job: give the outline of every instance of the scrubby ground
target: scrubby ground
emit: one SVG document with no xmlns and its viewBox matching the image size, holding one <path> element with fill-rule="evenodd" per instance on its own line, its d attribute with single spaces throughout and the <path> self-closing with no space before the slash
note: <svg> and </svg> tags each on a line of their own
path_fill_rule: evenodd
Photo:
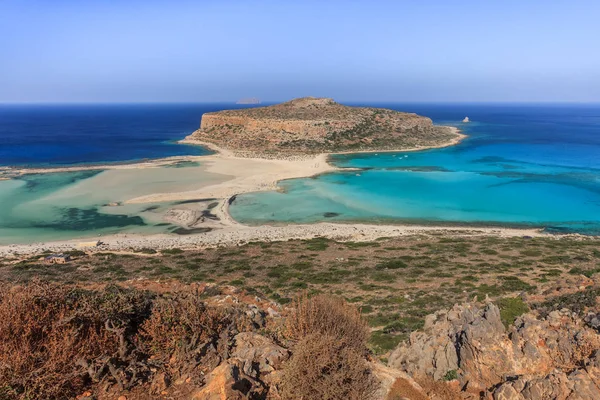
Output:
<svg viewBox="0 0 600 400">
<path fill-rule="evenodd" d="M 151 290 L 109 285 L 91 289 L 34 280 L 24 285 L 2 284 L 0 289 L 0 399 L 129 399 L 184 399 L 207 400 L 230 399 L 305 399 L 309 398 L 361 400 L 377 399 L 386 393 L 372 369 L 367 346 L 369 328 L 357 309 L 340 298 L 323 295 L 301 296 L 286 309 L 236 290 L 228 292 L 204 285 L 158 286 Z"/>
<path fill-rule="evenodd" d="M 103 253 L 87 254 L 77 251 L 73 252 L 74 260 L 66 264 L 46 265 L 39 261 L 40 255 L 24 259 L 3 259 L 0 265 L 0 279 L 7 281 L 27 281 L 35 277 L 72 284 L 87 285 L 110 282 L 124 283 L 165 281 L 214 283 L 218 286 L 229 285 L 285 305 L 301 291 L 339 295 L 360 309 L 373 330 L 370 342 L 371 349 L 383 357 L 411 332 L 422 327 L 427 314 L 475 298 L 482 300 L 487 296 L 499 301 L 505 320 L 525 311 L 517 296 L 527 294 L 530 302 L 544 302 L 545 298 L 595 285 L 596 273 L 600 271 L 600 240 L 592 238 L 527 238 L 415 236 L 390 239 L 383 238 L 373 242 L 337 242 L 325 239 L 247 244 L 243 246 L 218 248 L 199 251 L 137 249 L 127 253 Z"/>
</svg>

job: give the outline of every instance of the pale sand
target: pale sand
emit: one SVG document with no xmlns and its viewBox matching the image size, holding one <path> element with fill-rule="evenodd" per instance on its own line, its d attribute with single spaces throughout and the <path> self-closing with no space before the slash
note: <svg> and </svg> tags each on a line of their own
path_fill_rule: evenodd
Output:
<svg viewBox="0 0 600 400">
<path fill-rule="evenodd" d="M 0 172 L 14 176 L 30 174 L 52 173 L 61 172 L 71 172 L 91 170 L 124 170 L 146 168 L 161 167 L 175 164 L 179 162 L 188 161 L 200 162 L 207 156 L 173 156 L 145 161 L 120 164 L 84 165 L 65 167 L 31 168 L 21 168 L 17 167 L 1 169 Z"/>
<path fill-rule="evenodd" d="M 184 236 L 178 236 L 171 234 L 147 235 L 118 234 L 100 238 L 103 244 L 99 247 L 80 247 L 82 243 L 89 244 L 94 242 L 89 239 L 62 241 L 43 243 L 0 246 L 0 256 L 36 254 L 48 250 L 55 252 L 67 251 L 75 248 L 90 251 L 124 251 L 143 248 L 162 249 L 174 248 L 195 249 L 229 245 L 238 245 L 254 241 L 282 241 L 294 239 L 309 239 L 317 237 L 324 237 L 341 241 L 371 241 L 385 237 L 397 237 L 415 235 L 442 235 L 456 237 L 494 236 L 503 237 L 553 237 L 535 229 L 489 228 L 455 227 L 402 226 L 382 225 L 318 223 L 316 224 L 277 226 L 261 226 L 253 227 L 237 224 L 209 232 Z"/>
<path fill-rule="evenodd" d="M 214 155 L 205 156 L 175 157 L 135 164 L 100 166 L 74 167 L 51 169 L 20 170 L 19 173 L 37 173 L 91 169 L 129 169 L 162 166 L 181 161 L 201 161 L 204 169 L 208 172 L 230 177 L 228 180 L 214 184 L 199 184 L 197 189 L 182 192 L 156 193 L 130 199 L 126 203 L 147 203 L 214 198 L 219 199 L 219 204 L 213 211 L 220 221 L 207 221 L 200 226 L 212 228 L 210 232 L 181 236 L 170 234 L 149 235 L 123 234 L 99 237 L 103 244 L 102 251 L 111 250 L 118 251 L 145 247 L 159 249 L 178 247 L 187 249 L 240 244 L 252 241 L 269 241 L 325 237 L 337 240 L 368 241 L 383 237 L 393 237 L 420 234 L 445 234 L 455 236 L 473 236 L 490 235 L 507 237 L 530 236 L 550 236 L 536 229 L 449 227 L 402 225 L 339 224 L 325 223 L 279 226 L 245 226 L 232 219 L 228 212 L 229 199 L 236 194 L 277 189 L 279 181 L 295 178 L 307 177 L 338 170 L 327 162 L 328 153 L 312 156 L 288 157 L 284 159 L 270 159 L 239 157 L 232 152 L 207 143 L 185 140 L 186 143 L 193 143 L 205 146 L 218 152 Z M 45 250 L 63 251 L 78 247 L 81 242 L 89 239 L 0 246 L 0 255 L 37 253 Z M 458 144 L 465 136 L 456 129 L 457 137 L 442 147 Z M 426 148 L 415 148 L 398 151 L 418 151 Z"/>
<path fill-rule="evenodd" d="M 215 185 L 203 186 L 191 191 L 172 193 L 159 193 L 138 197 L 128 200 L 128 203 L 140 203 L 188 200 L 202 198 L 228 198 L 236 194 L 277 189 L 277 183 L 283 180 L 303 177 L 307 177 L 337 170 L 339 169 L 327 163 L 328 154 L 324 154 L 292 160 L 288 159 L 274 159 L 244 158 L 225 153 L 202 157 L 202 164 L 207 172 L 233 177 L 234 178 Z"/>
</svg>

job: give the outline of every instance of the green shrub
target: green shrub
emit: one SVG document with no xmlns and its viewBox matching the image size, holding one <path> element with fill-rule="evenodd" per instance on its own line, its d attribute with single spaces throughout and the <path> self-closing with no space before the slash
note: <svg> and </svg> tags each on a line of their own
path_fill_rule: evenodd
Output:
<svg viewBox="0 0 600 400">
<path fill-rule="evenodd" d="M 162 255 L 163 254 L 174 255 L 180 254 L 184 252 L 182 249 L 177 248 L 174 248 L 170 249 L 165 249 L 161 250 Z"/>
<path fill-rule="evenodd" d="M 530 291 L 536 288 L 533 286 L 515 276 L 503 276 L 499 278 L 503 281 L 501 288 L 506 291 Z"/>
<path fill-rule="evenodd" d="M 451 381 L 457 379 L 458 379 L 458 375 L 457 371 L 453 369 L 454 370 L 451 370 L 447 371 L 443 378 L 444 381 Z"/>
<path fill-rule="evenodd" d="M 597 304 L 597 297 L 600 296 L 600 289 L 596 288 L 587 288 L 586 290 L 564 295 L 549 299 L 542 303 L 536 304 L 534 307 L 539 310 L 543 317 L 553 310 L 559 310 L 563 308 L 566 308 L 582 316 L 590 307 L 595 307 Z"/>
<path fill-rule="evenodd" d="M 155 254 L 158 252 L 154 249 L 148 248 L 142 248 L 135 251 L 135 252 L 139 253 L 148 254 Z"/>
<path fill-rule="evenodd" d="M 405 262 L 401 260 L 396 259 L 394 260 L 387 260 L 376 265 L 375 268 L 379 270 L 392 269 L 403 269 L 408 267 L 408 266 Z"/>
<path fill-rule="evenodd" d="M 316 238 L 308 240 L 305 240 L 304 243 L 307 244 L 307 250 L 316 251 L 322 251 L 326 250 L 329 246 L 330 239 L 319 237 Z"/>
<path fill-rule="evenodd" d="M 377 355 L 384 354 L 396 348 L 400 342 L 402 342 L 406 337 L 406 335 L 395 335 L 383 332 L 382 330 L 372 332 L 371 337 L 369 343 L 371 350 Z"/>
<path fill-rule="evenodd" d="M 590 270 L 583 269 L 579 267 L 575 267 L 569 270 L 569 274 L 578 275 L 583 275 L 589 278 L 593 275 L 599 272 L 600 272 L 600 268 L 588 269 Z"/>
<path fill-rule="evenodd" d="M 504 298 L 497 301 L 497 304 L 500 310 L 501 320 L 507 329 L 516 319 L 518 317 L 529 311 L 528 305 L 519 297 L 513 298 Z"/>
</svg>

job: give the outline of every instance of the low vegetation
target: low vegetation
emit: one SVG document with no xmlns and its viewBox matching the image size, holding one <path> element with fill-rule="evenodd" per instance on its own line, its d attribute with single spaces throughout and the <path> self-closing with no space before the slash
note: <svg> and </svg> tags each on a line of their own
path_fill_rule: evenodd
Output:
<svg viewBox="0 0 600 400">
<path fill-rule="evenodd" d="M 548 291 L 556 285 L 577 287 L 582 279 L 595 279 L 600 269 L 600 240 L 589 238 L 535 238 L 453 237 L 433 235 L 385 239 L 369 242 L 338 242 L 323 238 L 299 241 L 271 242 L 256 242 L 245 245 L 193 251 L 174 248 L 153 253 L 144 249 L 125 254 L 110 253 L 78 254 L 70 263 L 48 266 L 39 260 L 40 256 L 0 260 L 0 281 L 27 281 L 35 277 L 78 285 L 143 279 L 167 281 L 202 282 L 234 286 L 286 305 L 301 292 L 340 295 L 360 310 L 372 329 L 370 348 L 383 356 L 399 342 L 406 339 L 412 331 L 421 327 L 426 315 L 457 303 L 473 300 L 513 298 L 525 294 Z"/>
</svg>

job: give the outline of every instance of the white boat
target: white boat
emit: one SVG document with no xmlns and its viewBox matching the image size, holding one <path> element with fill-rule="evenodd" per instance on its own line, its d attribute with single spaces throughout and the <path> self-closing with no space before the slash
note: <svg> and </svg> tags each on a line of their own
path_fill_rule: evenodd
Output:
<svg viewBox="0 0 600 400">
<path fill-rule="evenodd" d="M 461 121 L 464 123 L 469 123 L 470 121 L 468 116 L 466 117 Z"/>
</svg>

